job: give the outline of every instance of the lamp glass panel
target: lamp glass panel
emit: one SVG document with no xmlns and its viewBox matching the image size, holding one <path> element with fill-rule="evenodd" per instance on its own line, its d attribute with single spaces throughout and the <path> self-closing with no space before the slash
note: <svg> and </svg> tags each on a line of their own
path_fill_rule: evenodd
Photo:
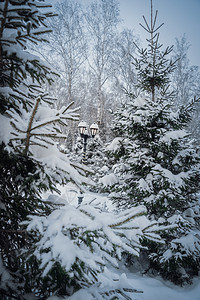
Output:
<svg viewBox="0 0 200 300">
<path fill-rule="evenodd" d="M 97 134 L 98 129 L 98 125 L 94 123 L 90 126 L 91 135 L 94 136 Z"/>
<path fill-rule="evenodd" d="M 80 129 L 79 130 L 81 134 L 84 134 L 86 129 L 87 128 L 82 126 L 78 128 Z"/>
</svg>

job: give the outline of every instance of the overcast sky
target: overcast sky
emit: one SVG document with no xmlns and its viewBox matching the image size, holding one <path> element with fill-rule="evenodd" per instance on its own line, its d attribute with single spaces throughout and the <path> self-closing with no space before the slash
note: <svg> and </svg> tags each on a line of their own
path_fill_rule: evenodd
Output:
<svg viewBox="0 0 200 300">
<path fill-rule="evenodd" d="M 158 24 L 165 23 L 160 30 L 160 42 L 165 46 L 172 46 L 175 42 L 175 38 L 181 38 L 185 32 L 188 41 L 191 45 L 189 52 L 189 58 L 191 64 L 200 66 L 200 0 L 153 0 L 153 6 L 154 12 L 157 8 L 158 12 Z M 144 40 L 147 36 L 142 28 L 139 24 L 140 23 L 144 24 L 142 16 L 144 15 L 150 21 L 150 0 L 119 0 L 120 6 L 120 14 L 123 21 L 124 26 L 134 30 L 135 34 L 139 34 L 141 39 Z"/>
</svg>

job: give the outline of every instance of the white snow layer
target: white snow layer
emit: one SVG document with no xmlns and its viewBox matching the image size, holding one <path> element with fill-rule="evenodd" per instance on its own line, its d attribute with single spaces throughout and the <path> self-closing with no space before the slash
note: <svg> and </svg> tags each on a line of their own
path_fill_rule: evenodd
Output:
<svg viewBox="0 0 200 300">
<path fill-rule="evenodd" d="M 103 177 L 99 179 L 99 182 L 103 184 L 105 186 L 111 186 L 115 184 L 116 183 L 118 183 L 118 179 L 114 173 L 112 173 L 107 175 L 106 175 Z"/>
<path fill-rule="evenodd" d="M 125 276 L 126 280 L 126 285 L 129 284 L 133 288 L 143 291 L 143 293 L 136 293 L 128 294 L 131 299 L 138 300 L 196 300 L 200 300 L 200 282 L 196 279 L 193 285 L 181 288 L 174 285 L 168 282 L 164 282 L 164 281 L 158 278 L 151 278 L 147 276 L 142 276 L 134 274 L 129 274 Z M 82 289 L 77 292 L 70 297 L 66 297 L 62 300 L 96 300 L 92 295 L 94 291 L 92 287 L 88 289 Z M 61 300 L 59 297 L 53 296 L 46 300 Z"/>
</svg>

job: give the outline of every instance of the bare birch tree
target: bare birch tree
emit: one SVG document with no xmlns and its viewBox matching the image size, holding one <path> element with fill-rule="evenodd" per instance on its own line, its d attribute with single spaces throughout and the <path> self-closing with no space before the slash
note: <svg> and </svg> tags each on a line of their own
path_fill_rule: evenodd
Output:
<svg viewBox="0 0 200 300">
<path fill-rule="evenodd" d="M 49 36 L 49 41 L 48 48 L 46 48 L 46 53 L 47 59 L 61 75 L 62 82 L 58 82 L 57 85 L 59 85 L 59 92 L 61 92 L 60 102 L 59 105 L 63 105 L 63 102 L 68 103 L 74 100 L 76 104 L 78 99 L 77 92 L 81 79 L 80 77 L 81 69 L 85 61 L 86 43 L 83 30 L 83 23 L 82 10 L 79 1 L 74 0 L 70 0 L 66 1 L 62 1 L 57 3 L 55 7 L 57 15 L 51 20 L 49 24 L 53 31 Z"/>
<path fill-rule="evenodd" d="M 183 35 L 179 40 L 177 37 L 174 50 L 174 57 L 177 61 L 177 66 L 173 75 L 172 79 L 173 87 L 175 91 L 175 106 L 178 107 L 181 105 L 187 106 L 194 97 L 199 98 L 200 94 L 200 71 L 198 66 L 191 65 L 188 57 L 188 53 L 190 46 L 185 35 Z M 194 106 L 193 116 L 191 121 L 189 125 L 189 129 L 195 138 L 197 138 L 200 143 L 200 103 L 194 103 L 193 108 Z"/>
<path fill-rule="evenodd" d="M 90 43 L 89 56 L 87 56 L 88 63 L 91 70 L 96 87 L 96 97 L 98 104 L 98 109 L 97 118 L 99 125 L 103 125 L 103 118 L 106 99 L 105 88 L 108 83 L 109 79 L 112 75 L 112 56 L 114 48 L 115 35 L 117 31 L 117 26 L 120 22 L 119 15 L 119 6 L 117 0 L 101 0 L 93 2 L 88 6 L 86 11 L 84 15 L 85 17 L 87 29 L 89 33 L 90 37 Z"/>
</svg>

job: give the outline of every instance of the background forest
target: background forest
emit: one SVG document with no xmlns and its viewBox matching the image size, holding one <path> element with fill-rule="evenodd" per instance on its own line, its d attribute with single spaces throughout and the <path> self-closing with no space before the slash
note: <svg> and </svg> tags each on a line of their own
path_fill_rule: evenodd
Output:
<svg viewBox="0 0 200 300">
<path fill-rule="evenodd" d="M 101 131 L 101 136 L 104 141 L 111 140 L 110 131 L 112 116 L 111 112 L 116 110 L 117 106 L 127 99 L 125 93 L 136 93 L 135 89 L 137 72 L 134 66 L 132 57 L 137 56 L 137 48 L 140 44 L 140 37 L 135 33 L 134 28 L 124 28 L 121 32 L 123 22 L 120 17 L 119 4 L 115 1 L 99 1 L 92 3 L 88 6 L 81 1 L 63 1 L 55 5 L 55 10 L 58 15 L 50 20 L 49 26 L 54 30 L 48 37 L 50 43 L 36 49 L 42 56 L 47 61 L 58 71 L 61 77 L 57 79 L 52 87 L 52 94 L 58 96 L 57 106 L 59 107 L 74 100 L 76 106 L 81 106 L 80 119 L 85 121 L 89 119 L 91 123 L 96 122 L 100 125 Z M 178 59 L 176 69 L 171 76 L 171 88 L 176 92 L 173 100 L 176 108 L 183 104 L 187 105 L 194 96 L 198 97 L 199 93 L 199 67 L 190 65 L 188 54 L 190 44 L 183 32 L 183 37 L 177 37 L 172 51 L 170 55 L 174 60 Z M 198 117 L 199 113 L 199 105 L 196 103 L 194 114 L 190 125 L 190 130 L 195 137 L 199 139 L 199 121 Z M 72 129 L 70 133 L 72 140 L 78 131 Z"/>
</svg>

